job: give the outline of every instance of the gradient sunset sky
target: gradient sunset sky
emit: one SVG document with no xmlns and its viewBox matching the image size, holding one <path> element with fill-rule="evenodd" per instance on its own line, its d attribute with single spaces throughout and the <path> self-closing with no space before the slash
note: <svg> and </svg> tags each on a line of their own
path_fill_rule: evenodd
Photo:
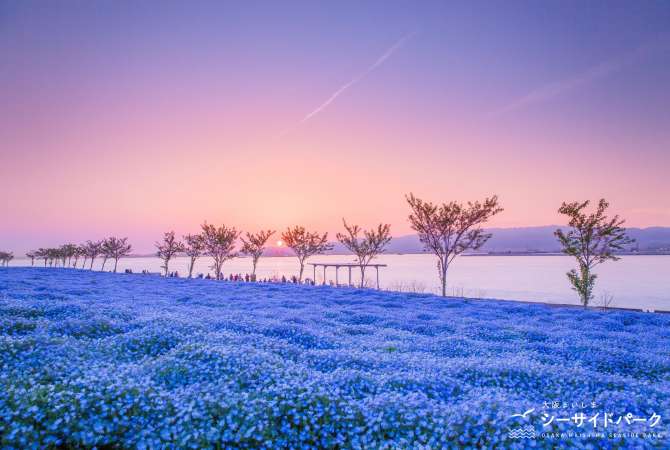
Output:
<svg viewBox="0 0 670 450">
<path fill-rule="evenodd" d="M 148 252 L 163 231 L 194 232 L 204 220 L 252 231 L 301 224 L 320 231 L 338 232 L 342 217 L 366 227 L 381 221 L 391 223 L 393 235 L 410 234 L 404 195 L 410 191 L 431 201 L 473 200 L 497 193 L 505 209 L 490 225 L 506 227 L 561 223 L 556 211 L 562 201 L 606 197 L 631 226 L 670 226 L 670 1 L 392 2 L 388 1 L 278 2 L 41 1 L 1 0 L 0 7 L 0 190 L 1 196 L 0 249 L 17 251 L 113 235 L 128 236 L 138 252 Z"/>
</svg>

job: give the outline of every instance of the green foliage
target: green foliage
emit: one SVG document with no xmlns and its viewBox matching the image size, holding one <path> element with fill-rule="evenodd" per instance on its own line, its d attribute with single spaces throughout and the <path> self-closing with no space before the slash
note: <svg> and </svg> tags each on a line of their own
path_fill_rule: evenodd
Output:
<svg viewBox="0 0 670 450">
<path fill-rule="evenodd" d="M 626 230 L 622 225 L 626 222 L 617 215 L 610 218 L 605 214 L 609 204 L 605 199 L 601 199 L 595 212 L 588 214 L 584 211 L 591 202 L 587 201 L 581 202 L 563 203 L 558 212 L 569 217 L 568 224 L 570 228 L 566 233 L 560 229 L 556 230 L 555 234 L 562 246 L 565 254 L 572 256 L 577 260 L 579 271 L 573 269 L 566 274 L 574 290 L 578 293 L 581 302 L 586 308 L 593 297 L 593 292 L 597 275 L 593 273 L 593 268 L 598 265 L 609 260 L 615 261 L 621 259 L 614 252 L 623 250 L 634 241 L 626 235 Z"/>
</svg>

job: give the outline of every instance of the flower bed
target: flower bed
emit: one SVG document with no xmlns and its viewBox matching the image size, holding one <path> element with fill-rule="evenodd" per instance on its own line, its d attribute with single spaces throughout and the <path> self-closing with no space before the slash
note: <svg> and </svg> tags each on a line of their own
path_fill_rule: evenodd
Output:
<svg viewBox="0 0 670 450">
<path fill-rule="evenodd" d="M 0 447 L 91 446 L 149 447 L 322 448 L 441 448 L 464 446 L 539 447 L 670 447 L 670 316 L 629 312 L 601 312 L 509 302 L 463 300 L 366 290 L 158 278 L 153 276 L 109 274 L 66 269 L 0 269 Z M 583 410 L 590 417 L 600 412 L 648 419 L 595 428 L 605 436 L 566 434 L 594 432 L 593 425 L 557 420 Z M 661 419 L 651 427 L 652 413 Z M 656 434 L 631 437 L 630 432 Z M 534 409 L 524 417 L 510 417 Z"/>
</svg>

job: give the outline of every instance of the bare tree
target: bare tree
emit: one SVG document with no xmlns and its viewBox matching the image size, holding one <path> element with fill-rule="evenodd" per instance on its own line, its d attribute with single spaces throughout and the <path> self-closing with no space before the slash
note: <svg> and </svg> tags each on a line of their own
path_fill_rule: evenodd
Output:
<svg viewBox="0 0 670 450">
<path fill-rule="evenodd" d="M 68 243 L 64 245 L 61 248 L 63 252 L 63 256 L 66 260 L 68 264 L 66 264 L 64 259 L 64 265 L 71 266 L 72 259 L 76 254 L 77 248 L 76 244 Z"/>
<path fill-rule="evenodd" d="M 56 248 L 49 248 L 48 250 L 49 262 L 49 267 L 53 267 L 55 263 L 56 267 L 60 258 L 60 250 Z"/>
<path fill-rule="evenodd" d="M 584 307 L 587 307 L 593 296 L 593 290 L 597 276 L 593 271 L 594 267 L 609 260 L 615 261 L 620 259 L 613 252 L 622 250 L 635 241 L 626 235 L 626 230 L 622 225 L 626 222 L 617 215 L 609 219 L 605 213 L 610 204 L 605 199 L 601 199 L 595 212 L 588 214 L 584 211 L 589 206 L 590 201 L 567 203 L 563 202 L 558 212 L 568 216 L 570 229 L 566 232 L 560 229 L 556 230 L 555 234 L 562 246 L 565 254 L 575 257 L 577 261 L 579 272 L 573 269 L 566 274 L 573 288 L 577 292 Z"/>
<path fill-rule="evenodd" d="M 47 265 L 49 258 L 49 250 L 44 248 L 39 248 L 35 253 L 36 258 L 39 259 L 43 259 L 44 261 L 44 267 L 47 267 Z"/>
<path fill-rule="evenodd" d="M 79 259 L 84 255 L 84 249 L 80 246 L 76 245 L 74 249 L 74 253 L 73 258 L 74 258 L 73 265 L 74 268 L 77 268 L 77 264 Z"/>
<path fill-rule="evenodd" d="M 184 236 L 185 246 L 184 250 L 186 254 L 190 259 L 189 267 L 188 278 L 192 278 L 193 271 L 195 263 L 198 257 L 202 256 L 205 250 L 204 241 L 203 235 L 199 234 L 196 235 L 190 234 Z"/>
<path fill-rule="evenodd" d="M 86 265 L 86 262 L 88 258 L 88 251 L 85 243 L 79 246 L 80 255 L 83 259 L 81 268 L 84 269 Z"/>
<path fill-rule="evenodd" d="M 14 256 L 12 252 L 0 252 L 0 265 L 4 266 L 8 266 L 10 261 L 14 258 Z"/>
<path fill-rule="evenodd" d="M 88 240 L 85 245 L 87 255 L 90 260 L 90 265 L 89 270 L 92 270 L 93 265 L 94 261 L 102 252 L 102 247 L 103 241 L 92 241 Z M 104 268 L 104 261 L 103 266 L 101 270 L 105 269 Z M 106 262 L 106 257 L 105 260 Z"/>
<path fill-rule="evenodd" d="M 110 257 L 109 249 L 106 249 L 104 245 L 104 239 L 103 241 L 103 245 L 101 248 L 102 263 L 100 271 L 104 271 L 105 266 L 107 261 Z"/>
<path fill-rule="evenodd" d="M 58 256 L 61 261 L 63 269 L 64 268 L 66 267 L 66 263 L 69 253 L 69 248 L 66 246 L 69 244 L 63 244 L 65 245 L 61 245 L 58 249 Z"/>
<path fill-rule="evenodd" d="M 223 262 L 238 255 L 234 251 L 235 243 L 240 233 L 234 227 L 228 228 L 224 225 L 217 228 L 213 225 L 205 223 L 202 226 L 202 234 L 206 255 L 211 256 L 214 260 L 213 268 L 216 280 L 221 279 L 221 273 Z"/>
<path fill-rule="evenodd" d="M 600 306 L 602 310 L 607 310 L 614 306 L 614 295 L 606 291 L 601 294 L 600 299 Z"/>
<path fill-rule="evenodd" d="M 34 266 L 34 260 L 38 257 L 36 251 L 30 251 L 26 253 L 26 257 L 30 259 L 31 261 L 31 266 Z"/>
<path fill-rule="evenodd" d="M 365 279 L 365 271 L 368 265 L 375 257 L 384 252 L 384 249 L 391 240 L 389 224 L 379 224 L 376 230 L 374 229 L 363 231 L 363 237 L 358 237 L 362 229 L 357 225 L 349 226 L 343 218 L 343 224 L 347 234 L 337 233 L 336 237 L 347 249 L 356 255 L 357 259 L 356 261 L 360 267 L 361 275 L 360 288 L 364 287 Z"/>
<path fill-rule="evenodd" d="M 285 244 L 292 249 L 298 258 L 300 266 L 298 281 L 301 282 L 304 270 L 304 265 L 307 258 L 314 255 L 319 254 L 332 249 L 334 247 L 327 240 L 328 232 L 321 235 L 316 232 L 307 232 L 305 228 L 301 226 L 296 226 L 286 230 L 281 237 Z"/>
<path fill-rule="evenodd" d="M 482 247 L 492 235 L 483 231 L 481 225 L 503 210 L 499 205 L 497 195 L 485 199 L 483 203 L 477 202 L 469 202 L 465 205 L 454 201 L 438 205 L 420 200 L 411 193 L 405 197 L 411 209 L 409 220 L 412 229 L 417 232 L 420 241 L 426 250 L 433 252 L 438 258 L 437 266 L 441 285 L 442 296 L 446 296 L 447 276 L 448 269 L 455 257 L 468 250 L 476 250 Z"/>
<path fill-rule="evenodd" d="M 255 277 L 256 270 L 258 261 L 265 249 L 265 246 L 268 240 L 275 232 L 271 230 L 262 230 L 255 234 L 246 232 L 246 238 L 241 238 L 243 245 L 241 252 L 252 257 L 252 277 Z"/>
<path fill-rule="evenodd" d="M 164 263 L 162 267 L 165 271 L 165 275 L 167 278 L 169 261 L 179 252 L 183 252 L 185 248 L 183 243 L 175 239 L 175 234 L 173 230 L 168 232 L 164 233 L 163 243 L 156 242 L 155 245 L 157 248 L 157 256 L 162 259 Z"/>
<path fill-rule="evenodd" d="M 132 245 L 127 242 L 127 237 L 122 238 L 110 237 L 105 239 L 102 246 L 102 251 L 105 258 L 103 262 L 103 270 L 104 268 L 104 264 L 107 259 L 114 259 L 114 267 L 113 272 L 116 273 L 117 269 L 118 261 L 120 258 L 128 255 L 132 249 Z"/>
</svg>

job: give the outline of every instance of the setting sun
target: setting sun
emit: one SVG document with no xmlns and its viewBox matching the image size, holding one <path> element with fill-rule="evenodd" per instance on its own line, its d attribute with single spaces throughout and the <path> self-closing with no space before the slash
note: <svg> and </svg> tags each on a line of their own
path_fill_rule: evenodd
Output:
<svg viewBox="0 0 670 450">
<path fill-rule="evenodd" d="M 280 240 L 279 239 L 276 243 L 276 246 L 279 247 L 283 246 L 283 242 Z"/>
</svg>

